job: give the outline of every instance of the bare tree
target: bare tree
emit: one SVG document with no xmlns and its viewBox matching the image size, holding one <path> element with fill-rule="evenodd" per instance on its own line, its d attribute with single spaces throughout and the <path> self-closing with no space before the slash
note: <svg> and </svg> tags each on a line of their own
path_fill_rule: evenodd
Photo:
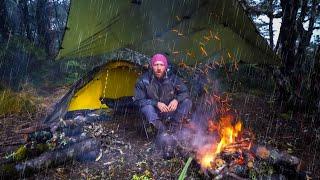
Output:
<svg viewBox="0 0 320 180">
<path fill-rule="evenodd" d="M 33 41 L 33 38 L 31 28 L 30 16 L 29 12 L 29 8 L 28 3 L 30 3 L 29 0 L 21 0 L 23 1 L 19 1 L 19 8 L 21 12 L 21 26 L 22 24 L 21 30 L 23 35 L 25 34 L 28 40 Z"/>
<path fill-rule="evenodd" d="M 296 55 L 297 61 L 297 65 L 299 66 L 305 61 L 306 55 L 306 50 L 310 43 L 313 32 L 315 28 L 314 26 L 315 26 L 316 17 L 317 13 L 320 14 L 317 11 L 317 0 L 312 0 L 311 6 L 310 9 L 311 9 L 309 15 L 307 13 L 309 8 L 308 7 L 308 0 L 303 0 L 301 11 L 300 15 L 297 22 L 297 27 L 299 34 L 300 40 L 298 46 Z M 307 17 L 309 22 L 308 29 L 306 30 L 304 29 L 303 24 L 305 21 L 306 17 Z"/>
<path fill-rule="evenodd" d="M 280 28 L 279 41 L 278 47 L 275 49 L 280 48 L 280 57 L 282 58 L 284 66 L 285 66 L 286 73 L 290 74 L 293 69 L 295 62 L 295 57 L 296 43 L 298 36 L 296 25 L 297 20 L 297 16 L 299 8 L 299 1 L 295 0 L 281 0 L 280 2 L 282 9 L 282 23 Z"/>
<path fill-rule="evenodd" d="M 10 31 L 9 29 L 7 15 L 7 10 L 5 0 L 0 0 L 0 32 L 3 39 L 6 40 L 9 38 Z"/>
<path fill-rule="evenodd" d="M 319 24 L 318 21 L 320 17 L 320 0 L 262 0 L 258 1 L 252 0 L 240 0 L 246 8 L 246 10 L 251 16 L 256 17 L 263 15 L 267 16 L 270 22 L 262 24 L 262 26 L 267 27 L 268 34 L 270 45 L 273 49 L 273 36 L 274 38 L 273 29 L 273 20 L 276 18 L 281 18 L 281 22 L 280 33 L 274 50 L 282 59 L 281 75 L 275 77 L 282 77 L 282 80 L 277 80 L 277 82 L 288 82 L 286 83 L 278 84 L 279 88 L 285 90 L 280 93 L 283 100 L 290 100 L 297 102 L 307 101 L 302 94 L 313 94 L 315 98 L 320 97 L 320 93 L 313 93 L 318 91 L 314 91 L 311 89 L 317 89 L 318 86 L 313 83 L 307 83 L 312 81 L 317 82 L 316 78 L 319 77 L 320 72 L 318 66 L 319 63 L 317 59 L 319 55 L 314 56 L 316 49 L 311 43 L 312 37 L 315 29 L 319 28 Z"/>
<path fill-rule="evenodd" d="M 48 55 L 52 54 L 51 53 L 50 48 L 51 41 L 50 32 L 50 21 L 48 4 L 48 0 L 38 0 L 36 6 L 36 19 L 37 29 L 38 41 L 40 46 L 45 47 L 45 49 Z"/>
</svg>

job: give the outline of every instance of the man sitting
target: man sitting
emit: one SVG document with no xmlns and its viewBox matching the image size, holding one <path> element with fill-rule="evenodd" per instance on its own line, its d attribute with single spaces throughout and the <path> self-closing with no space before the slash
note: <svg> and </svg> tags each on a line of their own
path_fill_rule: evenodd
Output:
<svg viewBox="0 0 320 180">
<path fill-rule="evenodd" d="M 149 122 L 159 131 L 162 132 L 166 130 L 166 127 L 160 119 L 170 119 L 170 123 L 180 125 L 182 121 L 188 114 L 192 106 L 192 102 L 189 97 L 188 89 L 186 86 L 176 75 L 167 73 L 168 63 L 167 58 L 162 54 L 155 54 L 151 59 L 150 65 L 152 69 L 141 75 L 136 84 L 135 89 L 135 103 L 139 106 L 141 111 Z"/>
</svg>

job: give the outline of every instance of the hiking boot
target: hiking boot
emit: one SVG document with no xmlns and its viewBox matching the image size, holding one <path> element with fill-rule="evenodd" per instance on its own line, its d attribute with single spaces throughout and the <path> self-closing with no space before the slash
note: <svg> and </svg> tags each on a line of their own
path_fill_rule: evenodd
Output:
<svg viewBox="0 0 320 180">
<path fill-rule="evenodd" d="M 166 146 L 163 151 L 163 155 L 162 153 L 163 159 L 164 159 L 168 160 L 174 158 L 175 154 L 174 152 L 174 148 L 171 146 Z"/>
<path fill-rule="evenodd" d="M 152 123 L 154 126 L 158 131 L 158 133 L 162 133 L 166 131 L 167 129 L 165 125 L 160 121 L 162 120 L 156 120 L 153 122 Z"/>
<path fill-rule="evenodd" d="M 191 118 L 187 117 L 186 117 L 182 119 L 182 123 L 187 124 L 191 122 Z"/>
<path fill-rule="evenodd" d="M 181 130 L 182 126 L 182 124 L 178 122 L 172 122 L 170 125 L 169 132 L 171 132 L 171 134 L 176 132 L 180 130 Z"/>
</svg>

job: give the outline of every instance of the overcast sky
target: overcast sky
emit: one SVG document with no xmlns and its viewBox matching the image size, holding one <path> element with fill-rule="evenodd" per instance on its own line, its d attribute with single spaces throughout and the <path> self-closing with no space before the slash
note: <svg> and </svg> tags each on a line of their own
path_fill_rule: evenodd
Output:
<svg viewBox="0 0 320 180">
<path fill-rule="evenodd" d="M 276 44 L 278 39 L 281 23 L 281 18 L 277 18 L 273 20 L 274 36 L 274 44 Z M 267 22 L 267 23 L 269 22 L 269 18 L 268 17 L 264 15 L 265 16 L 259 16 L 259 18 L 254 21 L 261 22 Z M 314 41 L 316 36 L 320 36 L 320 29 L 313 31 L 312 41 Z M 304 28 L 307 29 L 308 29 L 308 22 L 304 23 Z M 320 23 L 319 20 L 316 26 L 319 26 Z M 269 36 L 267 35 L 268 36 L 262 35 L 266 38 L 269 38 Z M 263 31 L 260 27 L 260 32 L 262 32 Z M 268 28 L 266 25 L 265 28 Z"/>
</svg>

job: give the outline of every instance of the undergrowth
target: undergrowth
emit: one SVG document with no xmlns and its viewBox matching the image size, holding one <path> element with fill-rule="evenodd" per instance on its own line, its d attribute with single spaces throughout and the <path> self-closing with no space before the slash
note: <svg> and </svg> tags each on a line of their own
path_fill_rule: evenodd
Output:
<svg viewBox="0 0 320 180">
<path fill-rule="evenodd" d="M 39 101 L 37 97 L 35 92 L 31 90 L 24 90 L 17 92 L 14 91 L 9 88 L 2 87 L 1 89 L 0 87 L 0 116 L 10 115 L 13 114 L 17 114 L 21 115 L 26 114 L 32 115 L 36 113 L 38 109 L 39 103 Z"/>
</svg>

